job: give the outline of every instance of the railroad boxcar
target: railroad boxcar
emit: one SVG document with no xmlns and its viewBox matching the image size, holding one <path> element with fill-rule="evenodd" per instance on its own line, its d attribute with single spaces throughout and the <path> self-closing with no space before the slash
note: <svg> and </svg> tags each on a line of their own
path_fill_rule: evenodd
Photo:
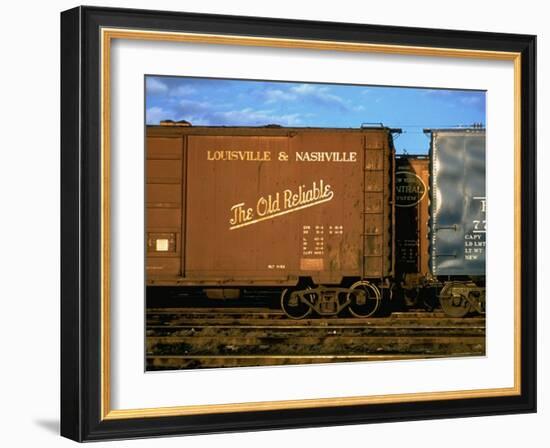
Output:
<svg viewBox="0 0 550 448">
<path fill-rule="evenodd" d="M 383 293 L 390 288 L 394 274 L 395 232 L 394 188 L 395 160 L 391 129 L 382 127 L 349 129 L 261 127 L 205 127 L 169 122 L 147 127 L 146 144 L 146 275 L 148 287 L 185 286 L 202 288 L 209 297 L 237 297 L 242 287 L 276 287 L 281 289 L 280 298 L 282 308 L 289 317 L 302 318 L 313 311 L 322 315 L 335 315 L 347 308 L 355 316 L 370 316 L 378 309 Z"/>
<path fill-rule="evenodd" d="M 436 129 L 426 130 L 431 138 L 430 151 L 431 168 L 430 181 L 430 233 L 429 237 L 430 269 L 433 278 L 442 284 L 439 297 L 442 308 L 449 315 L 459 317 L 474 311 L 481 313 L 485 312 L 485 270 L 486 236 L 485 153 L 485 129 L 475 128 Z"/>
<path fill-rule="evenodd" d="M 433 293 L 425 288 L 430 273 L 429 266 L 429 247 L 428 243 L 429 219 L 430 159 L 428 155 L 421 155 L 404 154 L 396 156 L 395 196 L 396 202 L 396 218 L 395 222 L 396 232 L 396 269 L 395 281 L 398 286 L 395 291 L 403 297 L 406 306 L 425 305 L 433 308 Z"/>
</svg>

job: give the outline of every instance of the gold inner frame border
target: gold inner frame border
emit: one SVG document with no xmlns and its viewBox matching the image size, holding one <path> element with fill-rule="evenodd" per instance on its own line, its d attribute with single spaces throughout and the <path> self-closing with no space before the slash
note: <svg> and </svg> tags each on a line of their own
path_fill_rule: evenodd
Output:
<svg viewBox="0 0 550 448">
<path fill-rule="evenodd" d="M 245 412 L 375 404 L 512 396 L 521 394 L 521 268 L 520 264 L 521 254 L 521 61 L 521 53 L 463 49 L 309 40 L 188 33 L 149 31 L 134 29 L 102 28 L 100 37 L 101 45 L 101 242 L 101 338 L 100 342 L 101 364 L 101 420 L 105 420 L 193 415 L 238 412 Z M 194 43 L 220 45 L 231 45 L 374 53 L 513 61 L 514 65 L 514 387 L 504 388 L 396 394 L 309 399 L 161 407 L 126 409 L 111 409 L 110 364 L 110 165 L 110 52 L 112 39 L 121 39 Z"/>
</svg>

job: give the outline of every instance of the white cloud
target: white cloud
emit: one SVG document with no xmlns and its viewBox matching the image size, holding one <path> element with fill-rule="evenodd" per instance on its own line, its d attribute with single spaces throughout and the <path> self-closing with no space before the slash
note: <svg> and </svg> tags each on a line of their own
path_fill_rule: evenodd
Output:
<svg viewBox="0 0 550 448">
<path fill-rule="evenodd" d="M 259 125 L 276 124 L 288 126 L 294 125 L 298 125 L 302 122 L 300 113 L 286 114 L 278 114 L 271 110 L 256 110 L 247 106 L 247 108 L 218 113 L 217 118 L 223 122 L 232 123 L 237 123 L 240 125 Z"/>
<path fill-rule="evenodd" d="M 156 78 L 148 77 L 146 79 L 146 89 L 147 93 L 157 94 L 160 93 L 164 93 L 168 91 L 168 88 L 166 84 Z"/>
<path fill-rule="evenodd" d="M 220 107 L 218 104 L 214 108 L 211 103 L 207 102 L 203 102 L 192 100 L 183 99 L 179 101 L 179 105 L 182 112 L 187 114 L 208 113 L 212 110 L 214 110 Z"/>
<path fill-rule="evenodd" d="M 279 101 L 294 101 L 298 97 L 294 94 L 278 89 L 269 89 L 264 92 L 266 99 L 266 103 L 271 103 Z"/>
<path fill-rule="evenodd" d="M 147 109 L 146 112 L 146 124 L 158 124 L 161 120 L 172 119 L 172 113 L 160 107 L 153 106 Z"/>
<path fill-rule="evenodd" d="M 197 91 L 196 89 L 190 86 L 184 85 L 180 86 L 176 88 L 171 90 L 170 93 L 171 96 L 175 96 L 180 97 L 192 95 L 198 92 Z"/>
<path fill-rule="evenodd" d="M 302 115 L 298 113 L 294 113 L 282 114 L 270 109 L 256 109 L 252 107 L 246 107 L 239 109 L 222 110 L 232 105 L 228 104 L 213 104 L 209 102 L 204 102 L 189 100 L 181 100 L 179 103 L 179 115 L 172 119 L 179 120 L 184 119 L 190 122 L 194 125 L 223 125 L 258 126 L 270 124 L 278 124 L 287 126 L 298 125 L 302 123 L 301 119 Z M 153 111 L 158 116 L 159 112 Z"/>
<path fill-rule="evenodd" d="M 290 90 L 301 97 L 323 105 L 333 106 L 343 111 L 347 111 L 354 110 L 354 106 L 348 101 L 337 95 L 330 93 L 330 88 L 326 86 L 321 86 L 309 84 L 300 84 L 296 86 L 293 86 Z"/>
<path fill-rule="evenodd" d="M 302 95 L 306 95 L 311 94 L 317 91 L 320 88 L 314 86 L 310 84 L 300 84 L 292 87 L 291 90 L 296 93 Z"/>
<path fill-rule="evenodd" d="M 261 97 L 266 105 L 288 102 L 307 101 L 325 107 L 329 107 L 344 112 L 362 112 L 367 109 L 361 103 L 361 99 L 357 100 L 357 105 L 354 100 L 345 98 L 331 92 L 330 86 L 311 84 L 298 84 L 296 85 L 290 85 L 279 88 L 268 89 L 264 90 L 257 90 L 255 93 Z M 239 97 L 244 98 L 242 94 Z"/>
</svg>

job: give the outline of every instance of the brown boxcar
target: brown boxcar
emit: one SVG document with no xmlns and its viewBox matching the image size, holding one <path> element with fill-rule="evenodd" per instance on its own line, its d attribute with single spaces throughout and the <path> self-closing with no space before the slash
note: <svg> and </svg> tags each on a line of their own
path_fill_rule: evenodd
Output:
<svg viewBox="0 0 550 448">
<path fill-rule="evenodd" d="M 429 274 L 429 244 L 428 236 L 429 222 L 429 182 L 430 166 L 428 156 L 418 155 L 401 155 L 396 158 L 396 174 L 395 178 L 396 200 L 396 276 L 404 276 L 408 274 L 417 274 L 423 277 Z"/>
<path fill-rule="evenodd" d="M 396 219 L 395 223 L 396 241 L 396 257 L 395 282 L 397 287 L 396 291 L 408 307 L 415 306 L 427 307 L 430 309 L 435 306 L 434 293 L 433 289 L 426 287 L 430 279 L 429 260 L 429 199 L 430 161 L 428 156 L 418 155 L 401 155 L 396 157 L 396 174 L 395 179 L 396 201 Z"/>
<path fill-rule="evenodd" d="M 394 152 L 390 129 L 383 128 L 338 129 L 262 127 L 208 127 L 173 125 L 147 126 L 146 265 L 148 285 L 184 285 L 221 287 L 254 286 L 294 286 L 304 277 L 316 285 L 339 285 L 346 279 L 364 279 L 381 283 L 394 273 Z"/>
</svg>

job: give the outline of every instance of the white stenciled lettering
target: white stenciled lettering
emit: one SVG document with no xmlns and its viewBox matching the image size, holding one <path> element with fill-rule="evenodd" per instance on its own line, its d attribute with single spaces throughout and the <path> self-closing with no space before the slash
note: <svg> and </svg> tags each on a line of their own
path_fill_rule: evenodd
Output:
<svg viewBox="0 0 550 448">
<path fill-rule="evenodd" d="M 256 208 L 258 216 L 264 216 L 276 213 L 280 210 L 280 206 L 279 193 L 277 193 L 273 196 L 269 195 L 266 197 L 262 197 L 258 200 Z"/>
<path fill-rule="evenodd" d="M 231 208 L 232 216 L 229 221 L 230 225 L 235 225 L 249 221 L 253 218 L 253 208 L 245 208 L 245 203 L 240 203 L 232 206 Z"/>
<path fill-rule="evenodd" d="M 334 194 L 329 184 L 324 185 L 323 180 L 321 180 L 318 186 L 314 181 L 312 188 L 308 188 L 304 185 L 301 185 L 296 192 L 288 189 L 284 191 L 284 202 L 285 208 L 290 209 L 305 204 L 318 201 L 320 199 L 331 200 Z"/>
<path fill-rule="evenodd" d="M 207 160 L 210 161 L 261 161 L 259 162 L 271 161 L 271 151 L 234 150 L 207 150 Z"/>
<path fill-rule="evenodd" d="M 274 160 L 285 162 L 289 161 L 289 154 L 284 151 L 278 151 L 273 157 L 271 151 L 253 150 L 214 149 L 206 151 L 206 159 L 209 161 L 233 161 L 268 162 Z M 293 159 L 297 162 L 324 162 L 343 163 L 358 162 L 358 152 L 334 151 L 296 151 Z"/>
<path fill-rule="evenodd" d="M 303 162 L 357 162 L 357 152 L 340 152 L 336 151 L 324 152 L 306 152 L 296 151 L 296 161 Z"/>
<path fill-rule="evenodd" d="M 230 209 L 229 229 L 232 230 L 254 224 L 264 220 L 270 219 L 306 208 L 318 205 L 331 200 L 334 196 L 334 192 L 330 185 L 321 180 L 319 182 L 315 181 L 309 186 L 302 184 L 296 189 L 286 189 L 282 192 L 278 192 L 261 197 L 256 201 L 255 213 L 253 208 L 248 206 L 243 202 L 233 205 Z"/>
</svg>

